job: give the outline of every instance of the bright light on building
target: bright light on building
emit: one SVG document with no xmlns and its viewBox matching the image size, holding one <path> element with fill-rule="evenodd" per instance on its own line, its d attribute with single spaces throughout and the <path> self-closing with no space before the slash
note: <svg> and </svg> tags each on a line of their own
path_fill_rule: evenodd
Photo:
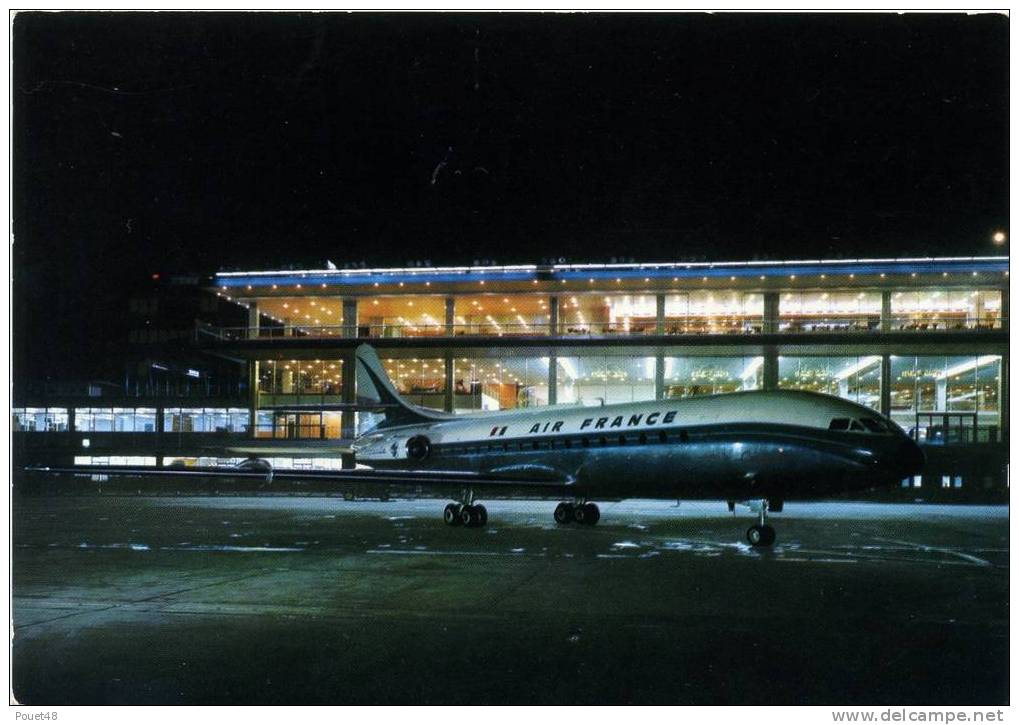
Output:
<svg viewBox="0 0 1019 725">
<path fill-rule="evenodd" d="M 993 233 L 992 240 L 996 245 L 1004 244 L 1007 239 L 1007 234 L 1003 231 L 1000 230 Z"/>
</svg>

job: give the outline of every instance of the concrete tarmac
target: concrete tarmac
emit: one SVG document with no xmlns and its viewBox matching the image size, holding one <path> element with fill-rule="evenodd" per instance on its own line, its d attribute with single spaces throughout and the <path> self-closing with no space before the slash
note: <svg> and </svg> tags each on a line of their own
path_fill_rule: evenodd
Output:
<svg viewBox="0 0 1019 725">
<path fill-rule="evenodd" d="M 597 527 L 556 527 L 550 518 L 554 502 L 485 501 L 490 519 L 485 529 L 449 528 L 440 519 L 444 500 L 345 501 L 329 497 L 152 496 L 16 496 L 13 505 L 13 686 L 16 699 L 25 704 L 167 703 L 212 704 L 664 703 L 669 704 L 1003 704 L 1008 702 L 1008 508 L 990 507 L 839 503 L 795 504 L 770 517 L 779 539 L 771 551 L 750 549 L 743 536 L 752 516 L 717 503 L 631 501 L 604 504 Z"/>
</svg>

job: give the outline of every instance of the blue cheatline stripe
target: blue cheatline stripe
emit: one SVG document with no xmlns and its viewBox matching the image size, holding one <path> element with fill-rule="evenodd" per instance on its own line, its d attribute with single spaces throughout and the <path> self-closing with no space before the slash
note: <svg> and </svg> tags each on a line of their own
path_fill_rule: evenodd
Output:
<svg viewBox="0 0 1019 725">
<path fill-rule="evenodd" d="M 1008 258 L 977 258 L 973 259 L 937 259 L 918 261 L 874 261 L 745 265 L 740 264 L 684 267 L 605 269 L 556 269 L 539 273 L 531 270 L 442 272 L 377 272 L 367 273 L 317 272 L 216 276 L 216 285 L 227 288 L 301 285 L 312 291 L 321 284 L 349 286 L 404 284 L 486 282 L 527 282 L 537 279 L 545 282 L 594 280 L 658 280 L 735 277 L 740 280 L 763 277 L 814 276 L 825 274 L 830 276 L 891 274 L 898 275 L 915 273 L 926 275 L 947 273 L 1002 273 L 1009 270 Z"/>
</svg>

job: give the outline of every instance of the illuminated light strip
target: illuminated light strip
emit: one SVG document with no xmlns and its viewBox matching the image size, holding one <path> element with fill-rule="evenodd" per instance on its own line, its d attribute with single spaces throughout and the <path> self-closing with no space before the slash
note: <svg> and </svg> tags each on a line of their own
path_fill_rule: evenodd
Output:
<svg viewBox="0 0 1019 725">
<path fill-rule="evenodd" d="M 978 257 L 963 257 L 858 258 L 854 259 L 814 259 L 777 261 L 759 260 L 708 262 L 619 263 L 615 264 L 589 263 L 554 265 L 539 268 L 543 270 L 598 269 L 661 269 L 719 267 L 748 267 L 814 264 L 832 265 L 886 263 L 980 262 L 995 261 L 1009 261 L 1009 256 L 988 256 Z M 416 275 L 421 274 L 451 272 L 467 272 L 538 271 L 539 265 L 501 265 L 485 267 L 461 266 L 409 268 L 403 267 L 333 270 L 323 269 L 221 272 L 217 276 L 225 277 L 246 275 L 253 276 L 280 274 L 288 275 L 327 274 L 348 275 L 383 273 Z"/>
<path fill-rule="evenodd" d="M 782 271 L 773 274 L 811 274 L 816 266 L 843 267 L 846 272 L 869 274 L 915 271 L 899 269 L 904 265 L 930 265 L 931 269 L 922 271 L 929 273 L 943 271 L 942 265 L 965 266 L 965 271 L 1007 271 L 1009 257 L 1003 256 L 988 257 L 938 257 L 837 260 L 800 260 L 778 261 L 641 263 L 556 265 L 545 267 L 534 265 L 515 265 L 492 267 L 379 268 L 347 270 L 293 270 L 222 272 L 214 275 L 221 286 L 246 286 L 246 280 L 264 279 L 261 284 L 296 284 L 309 277 L 324 278 L 349 284 L 375 282 L 418 281 L 419 276 L 428 276 L 430 281 L 468 281 L 482 275 L 502 275 L 504 281 L 532 280 L 537 271 L 552 273 L 550 280 L 597 276 L 598 271 L 628 278 L 645 277 L 654 272 L 666 273 L 671 276 L 682 270 L 697 270 L 700 275 L 720 276 L 742 271 L 756 274 L 768 268 Z M 972 265 L 978 265 L 981 269 L 974 270 Z"/>
<path fill-rule="evenodd" d="M 996 362 L 1000 359 L 998 355 L 986 355 L 955 366 L 946 370 L 935 377 L 936 380 L 941 380 Z"/>
<path fill-rule="evenodd" d="M 835 375 L 833 379 L 840 380 L 844 380 L 856 374 L 881 362 L 881 356 L 868 356 L 863 358 L 856 363 L 852 364 Z"/>
</svg>

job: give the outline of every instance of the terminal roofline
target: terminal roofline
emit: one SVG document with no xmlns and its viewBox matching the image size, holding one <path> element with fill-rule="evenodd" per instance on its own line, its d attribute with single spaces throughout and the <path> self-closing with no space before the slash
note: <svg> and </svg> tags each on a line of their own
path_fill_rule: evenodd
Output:
<svg viewBox="0 0 1019 725">
<path fill-rule="evenodd" d="M 220 272 L 216 273 L 215 277 L 246 277 L 280 275 L 335 275 L 344 276 L 374 274 L 469 274 L 531 272 L 607 271 L 612 270 L 644 271 L 690 269 L 786 267 L 817 265 L 899 264 L 904 265 L 915 264 L 962 263 L 968 262 L 989 263 L 1008 262 L 1009 256 L 997 255 L 991 256 L 923 257 L 792 260 L 756 260 L 713 262 L 669 262 L 553 264 L 543 265 L 534 264 L 483 266 L 386 267 L 340 269 L 271 270 Z"/>
<path fill-rule="evenodd" d="M 543 283 L 626 282 L 676 282 L 698 278 L 718 280 L 727 277 L 734 280 L 822 277 L 844 274 L 851 277 L 951 274 L 964 272 L 975 277 L 984 274 L 1008 273 L 1010 259 L 1006 256 L 966 257 L 921 257 L 880 259 L 713 262 L 522 265 L 491 267 L 403 267 L 337 270 L 285 270 L 217 273 L 211 284 L 223 291 L 231 288 L 318 285 L 324 288 L 331 284 L 343 286 L 410 284 L 455 284 L 492 282 L 500 284 Z"/>
</svg>

